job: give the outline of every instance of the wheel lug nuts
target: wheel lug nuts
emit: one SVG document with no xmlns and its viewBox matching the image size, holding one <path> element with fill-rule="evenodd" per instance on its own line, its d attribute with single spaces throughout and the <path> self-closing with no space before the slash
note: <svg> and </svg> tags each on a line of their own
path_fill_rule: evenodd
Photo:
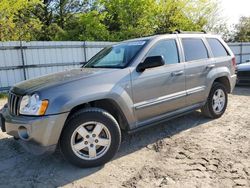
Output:
<svg viewBox="0 0 250 188">
<path fill-rule="evenodd" d="M 86 135 L 86 138 L 89 138 L 89 135 Z"/>
<path fill-rule="evenodd" d="M 98 140 L 96 138 L 95 143 L 98 143 Z"/>
<path fill-rule="evenodd" d="M 93 133 L 92 137 L 96 137 L 95 133 L 94 135 Z"/>
<path fill-rule="evenodd" d="M 86 145 L 89 143 L 86 141 L 83 143 Z"/>
</svg>

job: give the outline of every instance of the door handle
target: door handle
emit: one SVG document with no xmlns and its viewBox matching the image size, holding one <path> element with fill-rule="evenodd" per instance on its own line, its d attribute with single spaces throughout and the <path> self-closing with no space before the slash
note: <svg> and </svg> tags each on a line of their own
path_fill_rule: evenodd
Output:
<svg viewBox="0 0 250 188">
<path fill-rule="evenodd" d="M 215 65 L 213 64 L 208 65 L 206 67 L 207 69 L 211 69 L 215 67 Z"/>
<path fill-rule="evenodd" d="M 171 75 L 174 76 L 179 76 L 184 74 L 184 71 L 178 71 L 176 72 L 172 72 Z"/>
</svg>

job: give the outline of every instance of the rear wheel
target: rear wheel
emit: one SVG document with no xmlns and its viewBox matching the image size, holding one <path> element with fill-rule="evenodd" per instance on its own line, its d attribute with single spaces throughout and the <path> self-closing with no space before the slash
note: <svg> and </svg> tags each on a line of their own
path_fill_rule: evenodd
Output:
<svg viewBox="0 0 250 188">
<path fill-rule="evenodd" d="M 208 98 L 206 103 L 202 108 L 201 110 L 204 115 L 211 118 L 217 118 L 221 117 L 224 113 L 226 109 L 228 100 L 227 92 L 225 87 L 223 84 L 215 82 L 212 87 Z"/>
<path fill-rule="evenodd" d="M 104 164 L 110 160 L 116 153 L 119 147 L 121 140 L 121 134 L 119 126 L 116 120 L 107 112 L 101 109 L 95 108 L 90 108 L 79 111 L 68 119 L 60 139 L 60 147 L 63 154 L 68 161 L 77 166 L 82 167 L 90 167 L 99 166 Z"/>
</svg>

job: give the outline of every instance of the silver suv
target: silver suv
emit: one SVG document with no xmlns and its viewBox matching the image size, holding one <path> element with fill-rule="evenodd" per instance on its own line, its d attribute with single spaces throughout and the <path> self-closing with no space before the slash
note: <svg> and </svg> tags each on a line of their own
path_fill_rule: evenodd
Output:
<svg viewBox="0 0 250 188">
<path fill-rule="evenodd" d="M 106 48 L 93 57 L 87 64 L 80 68 L 49 75 L 19 83 L 10 90 L 8 103 L 2 110 L 0 120 L 2 131 L 13 136 L 27 149 L 36 154 L 54 151 L 58 145 L 67 160 L 73 164 L 82 167 L 91 167 L 101 165 L 109 161 L 117 153 L 121 140 L 121 131 L 126 131 L 130 133 L 201 108 L 204 115 L 213 118 L 219 118 L 225 112 L 228 100 L 227 94 L 232 92 L 236 82 L 235 67 L 235 57 L 225 42 L 219 37 L 214 35 L 197 33 L 179 33 L 175 34 L 159 35 L 125 41 Z"/>
</svg>

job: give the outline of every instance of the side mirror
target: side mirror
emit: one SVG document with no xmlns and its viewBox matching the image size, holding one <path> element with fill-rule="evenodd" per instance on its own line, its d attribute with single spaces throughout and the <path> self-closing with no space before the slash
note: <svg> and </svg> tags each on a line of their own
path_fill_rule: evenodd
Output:
<svg viewBox="0 0 250 188">
<path fill-rule="evenodd" d="M 137 72 L 142 72 L 146 69 L 151 68 L 162 66 L 165 64 L 164 60 L 162 56 L 149 56 L 151 57 L 147 57 L 144 61 L 145 62 L 140 63 L 137 67 L 137 69 L 136 67 Z"/>
</svg>

